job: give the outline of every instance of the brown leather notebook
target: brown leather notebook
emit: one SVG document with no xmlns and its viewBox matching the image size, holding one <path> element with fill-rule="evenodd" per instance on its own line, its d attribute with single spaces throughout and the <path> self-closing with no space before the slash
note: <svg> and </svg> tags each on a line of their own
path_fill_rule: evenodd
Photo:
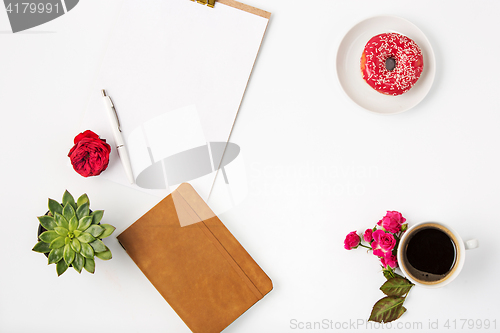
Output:
<svg viewBox="0 0 500 333">
<path fill-rule="evenodd" d="M 193 332 L 220 332 L 265 295 L 273 289 L 270 279 L 189 184 L 184 183 L 119 235 L 117 238 L 128 254 L 164 298 Z"/>
</svg>

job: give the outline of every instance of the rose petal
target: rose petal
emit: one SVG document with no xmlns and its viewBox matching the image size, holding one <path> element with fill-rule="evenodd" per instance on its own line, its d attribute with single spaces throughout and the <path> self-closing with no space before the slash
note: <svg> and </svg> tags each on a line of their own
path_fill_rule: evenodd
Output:
<svg viewBox="0 0 500 333">
<path fill-rule="evenodd" d="M 92 131 L 88 130 L 85 131 L 77 135 L 74 139 L 74 144 L 76 144 L 81 140 L 84 138 L 88 138 L 99 139 L 99 137 L 97 134 Z"/>
</svg>

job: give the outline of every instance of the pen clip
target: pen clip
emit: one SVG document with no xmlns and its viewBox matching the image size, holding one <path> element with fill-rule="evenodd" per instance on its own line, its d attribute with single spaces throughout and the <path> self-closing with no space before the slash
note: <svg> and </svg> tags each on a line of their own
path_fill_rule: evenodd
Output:
<svg viewBox="0 0 500 333">
<path fill-rule="evenodd" d="M 109 97 L 111 96 L 106 96 L 108 97 L 111 104 L 111 107 L 113 110 L 114 111 L 118 126 L 118 130 L 121 132 L 122 132 L 121 129 L 120 121 L 113 103 L 111 98 Z"/>
<path fill-rule="evenodd" d="M 121 130 L 121 127 L 118 115 L 117 116 L 117 112 L 114 106 L 114 104 L 110 96 L 108 95 L 107 94 L 105 90 L 104 89 L 100 92 L 102 92 L 103 97 L 107 97 L 111 105 L 110 105 L 112 109 L 114 112 L 116 119 L 118 127 L 119 132 L 123 132 Z"/>
</svg>

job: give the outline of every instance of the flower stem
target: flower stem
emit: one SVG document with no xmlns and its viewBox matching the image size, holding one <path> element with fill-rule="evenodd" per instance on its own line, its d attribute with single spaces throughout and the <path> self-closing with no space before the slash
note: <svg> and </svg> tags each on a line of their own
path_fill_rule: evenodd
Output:
<svg viewBox="0 0 500 333">
<path fill-rule="evenodd" d="M 372 248 L 364 245 L 360 243 L 359 246 L 365 247 L 366 248 L 370 250 L 372 250 Z"/>
</svg>

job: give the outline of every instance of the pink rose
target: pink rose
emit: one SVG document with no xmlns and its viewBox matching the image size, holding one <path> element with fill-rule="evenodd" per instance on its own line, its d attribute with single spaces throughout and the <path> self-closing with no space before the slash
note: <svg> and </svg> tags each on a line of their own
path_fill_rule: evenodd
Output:
<svg viewBox="0 0 500 333">
<path fill-rule="evenodd" d="M 396 244 L 396 240 L 392 234 L 384 232 L 384 231 L 379 229 L 373 232 L 373 241 L 371 245 L 373 249 L 373 254 L 380 257 L 386 257 L 386 253 L 390 253 L 394 248 Z"/>
<path fill-rule="evenodd" d="M 367 229 L 364 234 L 363 237 L 364 240 L 368 243 L 370 243 L 372 241 L 373 237 L 373 230 L 371 229 Z"/>
<path fill-rule="evenodd" d="M 397 233 L 401 230 L 401 226 L 406 220 L 399 212 L 395 211 L 387 211 L 387 214 L 377 223 L 378 225 L 383 227 L 386 231 L 388 231 L 392 233 Z"/>
<path fill-rule="evenodd" d="M 360 236 L 355 232 L 357 231 L 353 231 L 346 236 L 344 243 L 344 248 L 347 250 L 349 250 L 357 248 L 359 246 L 361 239 L 360 241 Z"/>
<path fill-rule="evenodd" d="M 389 252 L 387 252 L 385 257 L 382 257 L 381 260 L 382 265 L 386 268 L 389 266 L 392 268 L 396 268 L 397 266 L 397 257 Z"/>
</svg>

